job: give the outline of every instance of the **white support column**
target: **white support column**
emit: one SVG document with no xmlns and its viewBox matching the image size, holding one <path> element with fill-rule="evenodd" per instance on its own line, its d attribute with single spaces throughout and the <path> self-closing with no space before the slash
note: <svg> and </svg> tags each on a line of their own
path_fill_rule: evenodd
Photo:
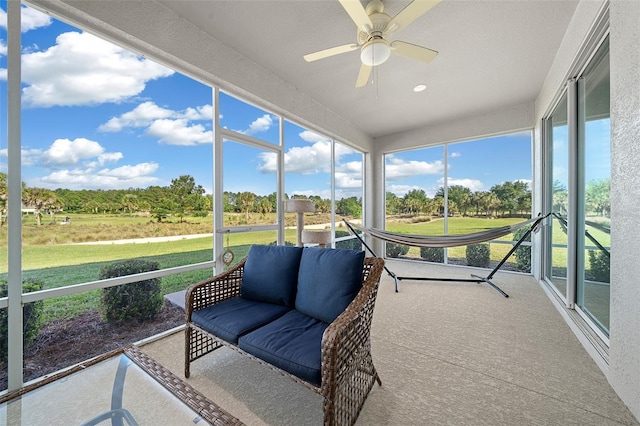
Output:
<svg viewBox="0 0 640 426">
<path fill-rule="evenodd" d="M 284 131 L 285 121 L 281 114 L 279 117 L 279 143 L 280 149 L 277 156 L 277 202 L 276 211 L 278 227 L 277 236 L 277 241 L 279 245 L 284 245 L 286 240 L 285 231 L 285 202 L 284 197 L 285 193 L 284 182 L 285 166 L 284 162 L 285 144 L 285 135 Z"/>
<path fill-rule="evenodd" d="M 23 328 L 21 260 L 21 147 L 21 2 L 16 0 L 8 0 L 7 5 L 7 31 L 8 35 L 7 46 L 8 71 L 7 75 L 8 97 L 7 101 L 8 107 L 7 127 L 8 133 L 8 201 L 7 205 L 8 213 L 8 352 L 8 391 L 14 390 L 23 386 Z"/>
<path fill-rule="evenodd" d="M 220 115 L 219 94 L 219 88 L 214 86 L 213 93 L 213 108 L 214 112 L 213 123 L 214 121 L 213 132 L 214 136 L 213 143 L 213 189 L 214 211 L 214 252 L 216 264 L 216 273 L 222 272 L 224 264 L 222 258 L 224 250 L 224 235 L 220 232 L 223 228 L 224 216 L 223 186 L 222 175 L 223 152 L 222 145 L 222 138 L 219 119 Z"/>
<path fill-rule="evenodd" d="M 567 307 L 572 310 L 575 305 L 575 301 L 577 277 L 577 222 L 578 200 L 578 183 L 579 177 L 576 172 L 578 169 L 578 136 L 577 131 L 578 127 L 577 104 L 577 83 L 575 79 L 571 79 L 567 84 L 568 124 L 569 169 L 574 171 L 574 173 L 569 173 L 568 180 L 568 191 L 567 236 L 568 245 L 567 252 L 567 286 L 566 291 Z"/>
</svg>

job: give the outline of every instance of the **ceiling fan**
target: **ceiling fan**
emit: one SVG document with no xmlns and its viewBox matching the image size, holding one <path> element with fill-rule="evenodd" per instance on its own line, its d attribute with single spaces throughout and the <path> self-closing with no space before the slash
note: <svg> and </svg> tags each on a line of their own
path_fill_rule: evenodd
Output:
<svg viewBox="0 0 640 426">
<path fill-rule="evenodd" d="M 427 63 L 434 59 L 438 53 L 437 51 L 398 40 L 388 41 L 391 36 L 401 30 L 441 1 L 439 0 L 415 0 L 408 5 L 393 18 L 384 12 L 384 6 L 381 0 L 370 0 L 365 9 L 359 0 L 338 0 L 356 25 L 357 29 L 357 42 L 334 47 L 305 55 L 304 59 L 309 62 L 360 49 L 361 68 L 356 83 L 356 87 L 361 87 L 367 84 L 372 68 L 386 62 L 392 53 L 422 62 Z"/>
</svg>

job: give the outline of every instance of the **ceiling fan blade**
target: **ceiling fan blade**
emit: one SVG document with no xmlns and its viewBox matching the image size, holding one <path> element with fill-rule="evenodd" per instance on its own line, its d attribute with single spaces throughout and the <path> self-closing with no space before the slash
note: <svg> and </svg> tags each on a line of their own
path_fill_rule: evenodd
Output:
<svg viewBox="0 0 640 426">
<path fill-rule="evenodd" d="M 394 41 L 391 45 L 391 53 L 409 58 L 421 62 L 428 63 L 434 59 L 438 55 L 437 51 L 423 47 L 400 41 Z"/>
<path fill-rule="evenodd" d="M 391 20 L 387 26 L 386 32 L 397 32 L 404 28 L 433 7 L 438 4 L 441 0 L 415 0 L 408 5 L 394 17 Z"/>
<path fill-rule="evenodd" d="M 349 52 L 357 49 L 360 47 L 356 44 L 348 44 L 344 45 L 338 46 L 305 55 L 304 54 L 304 59 L 308 62 L 310 62 L 336 55 Z"/>
<path fill-rule="evenodd" d="M 372 68 L 372 67 L 369 66 L 362 63 L 356 83 L 356 88 L 362 87 L 367 85 Z"/>
<path fill-rule="evenodd" d="M 360 1 L 361 0 L 338 0 L 349 15 L 359 30 L 363 30 L 369 32 L 373 26 L 372 22 L 366 12 L 364 7 Z"/>
</svg>

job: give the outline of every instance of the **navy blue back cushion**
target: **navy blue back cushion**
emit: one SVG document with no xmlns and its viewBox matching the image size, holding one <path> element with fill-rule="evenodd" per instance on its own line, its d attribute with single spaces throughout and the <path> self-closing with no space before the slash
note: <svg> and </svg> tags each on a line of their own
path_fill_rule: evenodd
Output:
<svg viewBox="0 0 640 426">
<path fill-rule="evenodd" d="M 330 324 L 342 313 L 355 297 L 361 288 L 364 257 L 363 251 L 341 249 L 305 248 L 302 254 L 298 277 L 298 287 L 295 302 L 295 308 L 302 313 Z"/>
<path fill-rule="evenodd" d="M 298 273 L 302 251 L 301 247 L 266 245 L 253 245 L 250 249 L 244 268 L 241 289 L 241 296 L 246 299 L 294 307 Z"/>
</svg>

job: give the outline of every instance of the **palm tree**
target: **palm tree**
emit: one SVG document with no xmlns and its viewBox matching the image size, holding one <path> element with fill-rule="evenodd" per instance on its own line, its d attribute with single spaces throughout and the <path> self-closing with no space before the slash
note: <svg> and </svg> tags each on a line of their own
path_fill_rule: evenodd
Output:
<svg viewBox="0 0 640 426">
<path fill-rule="evenodd" d="M 43 211 L 52 214 L 54 214 L 62 209 L 62 203 L 58 200 L 56 195 L 53 191 L 41 188 L 25 188 L 23 191 L 22 200 L 25 205 L 33 208 L 36 219 L 37 225 L 41 226 L 41 219 Z"/>
<path fill-rule="evenodd" d="M 125 194 L 122 198 L 121 202 L 124 210 L 126 210 L 129 212 L 130 216 L 132 216 L 134 211 L 138 209 L 138 199 L 137 195 L 133 194 Z"/>
</svg>

